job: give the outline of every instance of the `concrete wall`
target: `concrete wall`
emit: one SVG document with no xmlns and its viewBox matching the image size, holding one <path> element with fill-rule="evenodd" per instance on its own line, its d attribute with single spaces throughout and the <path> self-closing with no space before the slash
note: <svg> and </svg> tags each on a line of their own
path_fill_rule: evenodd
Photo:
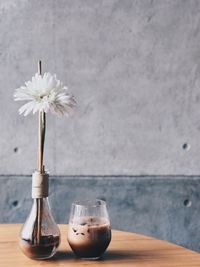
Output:
<svg viewBox="0 0 200 267">
<path fill-rule="evenodd" d="M 21 104 L 13 102 L 13 90 L 20 86 L 36 72 L 38 59 L 43 60 L 43 70 L 55 73 L 68 87 L 77 98 L 78 108 L 70 119 L 49 116 L 45 152 L 45 163 L 51 174 L 58 176 L 54 183 L 63 183 L 59 176 L 73 176 L 71 183 L 82 184 L 82 176 L 94 175 L 94 182 L 103 176 L 108 175 L 112 181 L 111 188 L 125 199 L 131 199 L 127 206 L 127 213 L 131 210 L 137 215 L 137 226 L 129 227 L 131 219 L 127 219 L 126 226 L 120 220 L 116 211 L 117 202 L 111 199 L 109 191 L 105 194 L 109 201 L 112 215 L 116 222 L 115 226 L 129 230 L 137 230 L 183 244 L 189 247 L 199 249 L 200 237 L 195 233 L 198 227 L 200 209 L 196 203 L 195 209 L 187 209 L 181 206 L 187 213 L 186 224 L 192 224 L 190 231 L 186 228 L 177 228 L 168 234 L 174 223 L 183 219 L 180 214 L 175 212 L 172 203 L 179 191 L 174 191 L 174 183 L 179 182 L 187 192 L 187 187 L 193 188 L 190 194 L 199 203 L 198 178 L 193 179 L 190 175 L 199 175 L 200 171 L 200 79 L 200 1 L 168 0 L 117 0 L 0 0 L 0 148 L 1 222 L 20 221 L 25 217 L 26 201 L 30 196 L 27 190 L 26 200 L 17 190 L 16 197 L 20 204 L 15 215 L 11 209 L 13 200 L 7 189 L 24 185 L 26 191 L 31 180 L 25 178 L 31 174 L 36 165 L 37 133 L 37 116 L 21 117 L 16 113 Z M 135 193 L 145 205 L 152 203 L 151 211 L 155 209 L 157 221 L 150 220 L 151 226 L 143 222 L 142 208 L 136 209 L 133 201 Z M 165 211 L 164 203 L 168 204 L 170 219 L 160 221 L 160 214 Z M 147 199 L 136 190 L 136 180 L 144 190 L 150 191 Z M 57 202 L 63 202 L 63 198 L 55 191 Z M 156 200 L 151 199 L 151 190 L 157 194 Z M 155 186 L 151 188 L 145 179 L 150 179 Z M 73 198 L 65 194 L 66 202 L 70 202 Z M 118 181 L 116 174 L 124 186 L 115 185 Z M 56 213 L 57 218 L 62 221 L 59 209 Z M 88 187 L 91 188 L 93 180 L 89 178 Z M 164 190 L 165 198 L 156 190 Z M 153 216 L 151 212 L 147 212 L 146 218 Z M 158 179 L 148 175 L 161 175 Z M 97 187 L 94 192 L 100 194 Z M 183 205 L 184 197 L 179 204 Z M 84 187 L 87 192 L 86 180 Z M 128 181 L 125 176 L 129 176 Z M 163 203 L 159 208 L 159 203 Z"/>
<path fill-rule="evenodd" d="M 35 166 L 37 117 L 20 118 L 17 113 L 20 104 L 12 101 L 13 90 L 29 79 L 37 71 L 37 60 L 41 58 L 44 63 L 44 71 L 56 72 L 59 78 L 67 84 L 73 94 L 77 97 L 78 107 L 72 119 L 61 119 L 49 116 L 45 157 L 47 166 L 53 174 L 94 175 L 116 175 L 127 174 L 131 175 L 160 174 L 199 174 L 200 170 L 199 158 L 200 144 L 199 140 L 200 132 L 200 95 L 199 84 L 200 68 L 199 64 L 200 52 L 200 1 L 170 0 L 166 1 L 102 0 L 57 0 L 22 0 L 16 1 L 0 0 L 0 30 L 1 34 L 0 45 L 0 74 L 1 94 L 0 103 L 2 116 L 0 125 L 1 139 L 0 144 L 1 174 L 29 174 Z M 190 151 L 182 149 L 183 143 L 189 143 Z M 9 162 L 12 161 L 12 169 Z"/>
</svg>

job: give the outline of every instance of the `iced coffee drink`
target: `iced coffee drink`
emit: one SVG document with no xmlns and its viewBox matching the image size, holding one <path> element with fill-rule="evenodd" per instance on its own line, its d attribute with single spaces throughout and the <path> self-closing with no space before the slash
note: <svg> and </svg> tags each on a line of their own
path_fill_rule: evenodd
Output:
<svg viewBox="0 0 200 267">
<path fill-rule="evenodd" d="M 91 259 L 97 259 L 104 253 L 108 246 L 111 240 L 111 229 L 109 219 L 107 213 L 107 211 L 102 212 L 102 214 L 98 214 L 98 216 L 89 216 L 89 212 L 91 215 L 92 207 L 87 209 L 83 209 L 88 216 L 71 216 L 69 223 L 68 234 L 68 240 L 69 244 L 76 256 L 80 258 Z M 95 209 L 102 209 L 102 207 L 96 207 Z M 78 211 L 79 214 L 81 207 L 78 208 Z M 107 215 L 103 217 L 100 215 Z"/>
</svg>

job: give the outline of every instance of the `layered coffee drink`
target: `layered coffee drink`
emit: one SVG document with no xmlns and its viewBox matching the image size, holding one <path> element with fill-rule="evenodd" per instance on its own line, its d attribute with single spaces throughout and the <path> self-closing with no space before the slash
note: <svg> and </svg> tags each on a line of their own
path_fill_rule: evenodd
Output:
<svg viewBox="0 0 200 267">
<path fill-rule="evenodd" d="M 79 217 L 72 221 L 69 221 L 68 240 L 69 244 L 77 257 L 81 258 L 90 259 L 96 259 L 100 257 L 104 253 L 108 246 L 111 240 L 111 231 L 109 219 L 105 218 L 88 216 L 86 217 Z"/>
</svg>

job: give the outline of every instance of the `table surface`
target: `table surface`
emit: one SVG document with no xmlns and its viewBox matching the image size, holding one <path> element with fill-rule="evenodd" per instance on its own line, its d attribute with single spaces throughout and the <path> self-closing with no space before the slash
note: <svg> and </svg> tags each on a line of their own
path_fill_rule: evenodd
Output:
<svg viewBox="0 0 200 267">
<path fill-rule="evenodd" d="M 200 267 L 200 254 L 164 241 L 162 241 L 149 237 L 137 234 L 113 230 L 112 233 L 112 240 L 108 249 L 101 260 L 95 261 L 85 261 L 75 258 L 67 242 L 67 225 L 58 225 L 61 231 L 62 241 L 57 253 L 52 259 L 46 260 L 32 260 L 23 255 L 18 246 L 18 235 L 21 225 L 13 224 L 0 224 L 0 267 L 6 267 L 15 266 L 22 267 L 27 266 L 66 266 L 70 267 L 77 266 L 75 267 L 84 266 L 117 266 L 130 267 L 128 266 L 137 267 L 170 267 L 174 266 L 179 267 Z"/>
</svg>

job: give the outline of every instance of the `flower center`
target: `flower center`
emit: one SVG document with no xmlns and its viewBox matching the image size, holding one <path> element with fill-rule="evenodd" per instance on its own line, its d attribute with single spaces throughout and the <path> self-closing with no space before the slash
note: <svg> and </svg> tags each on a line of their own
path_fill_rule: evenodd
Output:
<svg viewBox="0 0 200 267">
<path fill-rule="evenodd" d="M 39 95 L 39 98 L 42 99 L 46 96 L 48 96 L 48 94 L 47 93 L 43 93 Z"/>
</svg>

